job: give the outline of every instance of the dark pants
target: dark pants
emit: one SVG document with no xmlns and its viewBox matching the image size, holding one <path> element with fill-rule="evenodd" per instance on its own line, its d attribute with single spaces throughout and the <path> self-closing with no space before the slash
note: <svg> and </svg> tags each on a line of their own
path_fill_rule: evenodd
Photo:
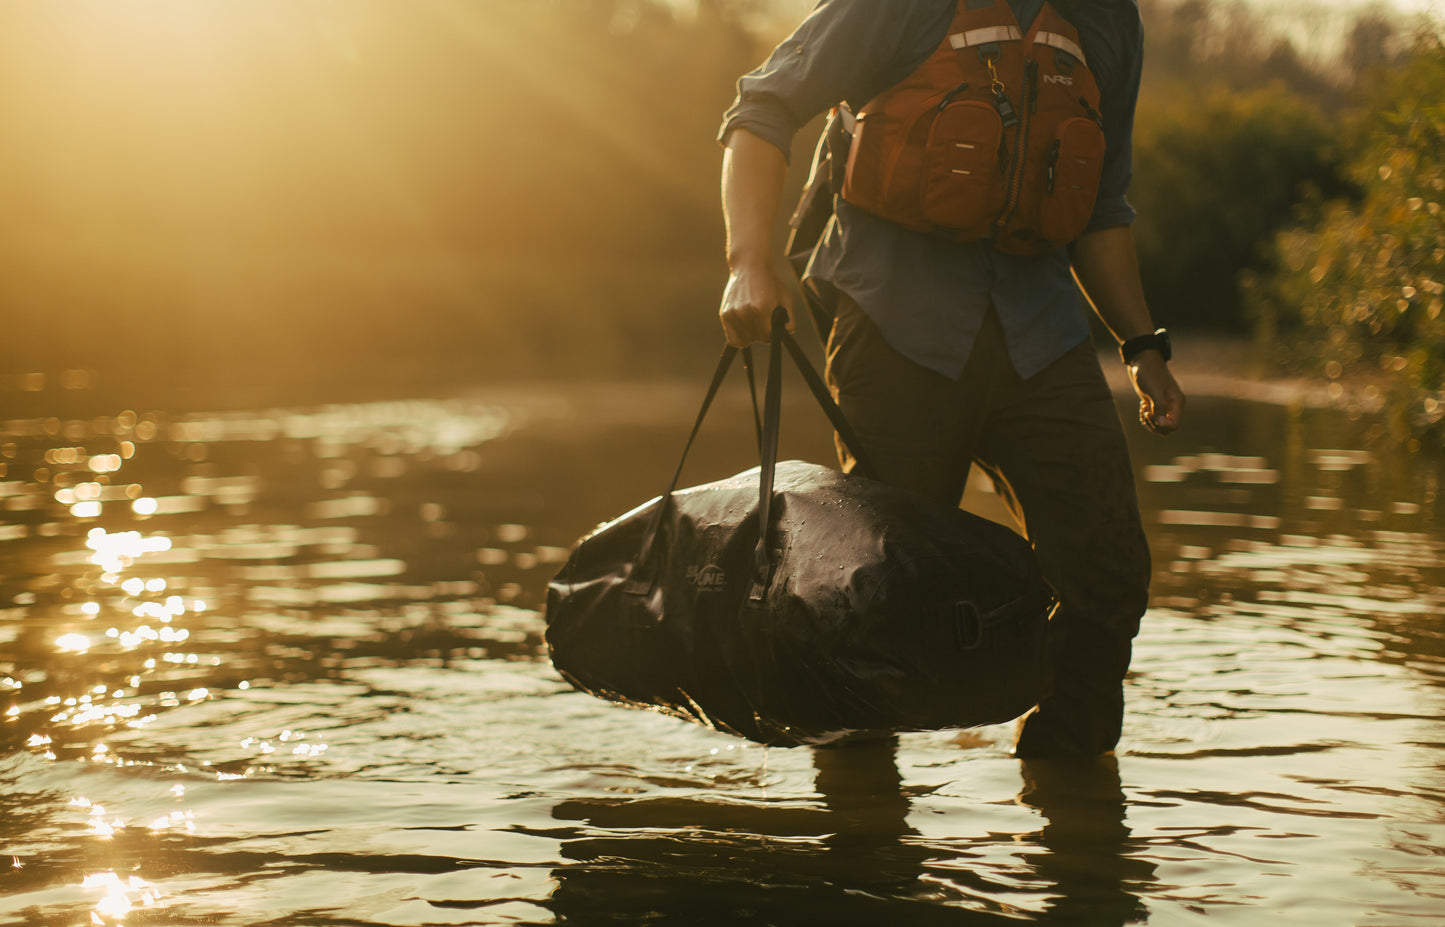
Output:
<svg viewBox="0 0 1445 927">
<path fill-rule="evenodd" d="M 1150 558 L 1140 519 L 1128 451 L 1115 407 L 1091 342 L 1086 342 L 1026 381 L 1014 373 L 997 318 L 991 310 L 962 376 L 956 381 L 913 363 L 893 350 L 854 301 L 842 296 L 828 345 L 827 375 L 833 394 L 886 482 L 917 491 L 954 506 L 960 502 L 972 463 L 984 468 L 1035 546 L 1044 576 L 1056 589 L 1061 606 L 1054 617 L 1057 646 L 1053 690 L 1025 720 L 1016 749 L 1020 755 L 1100 754 L 1113 748 L 1120 734 L 1123 710 L 1122 680 L 1129 665 L 1131 642 L 1147 604 Z M 839 441 L 839 456 L 846 471 L 855 463 Z"/>
</svg>

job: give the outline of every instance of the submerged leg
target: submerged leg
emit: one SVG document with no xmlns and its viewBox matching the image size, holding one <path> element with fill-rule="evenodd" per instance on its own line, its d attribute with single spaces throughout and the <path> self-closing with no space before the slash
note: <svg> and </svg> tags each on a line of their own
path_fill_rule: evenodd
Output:
<svg viewBox="0 0 1445 927">
<path fill-rule="evenodd" d="M 1057 646 L 1053 690 L 1024 721 L 1016 748 L 1020 756 L 1092 755 L 1112 750 L 1120 736 L 1123 712 L 1122 682 L 1130 661 L 1132 642 L 1147 604 L 1151 560 L 1140 517 L 1128 449 L 1111 394 L 1101 372 L 1093 346 L 1086 342 L 1028 381 L 1018 381 L 991 417 L 980 446 L 980 459 L 1025 526 L 1046 578 L 1055 588 L 1061 605 L 1054 617 Z"/>
</svg>

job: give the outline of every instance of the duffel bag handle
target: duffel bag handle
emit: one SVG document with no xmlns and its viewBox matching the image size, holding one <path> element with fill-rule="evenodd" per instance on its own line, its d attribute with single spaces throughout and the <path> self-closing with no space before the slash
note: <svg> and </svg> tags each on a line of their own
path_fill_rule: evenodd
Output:
<svg viewBox="0 0 1445 927">
<path fill-rule="evenodd" d="M 787 310 L 780 306 L 775 309 L 772 320 L 774 346 L 781 342 L 788 352 L 814 397 L 856 462 L 855 472 L 870 479 L 879 480 L 878 470 L 874 467 L 868 454 L 864 451 L 862 442 L 831 395 L 826 385 L 808 360 L 796 340 L 787 329 Z"/>
<path fill-rule="evenodd" d="M 772 575 L 772 553 L 767 541 L 772 518 L 773 487 L 778 453 L 781 411 L 781 351 L 785 348 L 817 401 L 857 463 L 856 473 L 876 480 L 877 471 L 870 463 L 859 439 L 792 335 L 787 331 L 788 313 L 781 305 L 773 312 L 769 365 L 759 437 L 760 478 L 759 495 L 759 539 L 755 556 L 757 576 L 751 597 L 760 598 Z M 656 573 L 650 567 L 664 515 L 680 480 L 686 459 L 734 358 L 742 350 L 751 388 L 753 384 L 750 348 L 724 348 L 673 476 L 657 507 L 642 543 L 639 555 L 624 590 L 630 594 L 645 595 L 654 587 Z M 753 405 L 756 424 L 756 392 L 753 388 Z"/>
</svg>

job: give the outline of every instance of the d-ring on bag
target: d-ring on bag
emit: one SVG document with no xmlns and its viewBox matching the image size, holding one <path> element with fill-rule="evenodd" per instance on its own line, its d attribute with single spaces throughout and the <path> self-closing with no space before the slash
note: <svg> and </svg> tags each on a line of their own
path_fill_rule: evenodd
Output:
<svg viewBox="0 0 1445 927">
<path fill-rule="evenodd" d="M 1004 527 L 936 501 L 871 479 L 800 461 L 778 462 L 782 346 L 787 348 L 823 408 L 865 469 L 868 461 L 847 423 L 783 324 L 787 316 L 775 312 L 758 467 L 718 482 L 677 490 L 682 463 L 665 494 L 601 526 L 580 541 L 548 589 L 546 638 L 555 668 L 577 688 L 602 698 L 689 719 L 769 745 L 819 744 L 853 733 L 958 728 L 1005 721 L 1023 714 L 1045 693 L 1047 624 L 1054 602 L 1027 542 Z M 725 349 L 687 444 L 689 449 L 737 350 Z"/>
</svg>

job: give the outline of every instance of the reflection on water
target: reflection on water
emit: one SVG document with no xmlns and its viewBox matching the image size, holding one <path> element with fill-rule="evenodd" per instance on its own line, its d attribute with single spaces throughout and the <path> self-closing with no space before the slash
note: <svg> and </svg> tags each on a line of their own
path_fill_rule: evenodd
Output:
<svg viewBox="0 0 1445 927">
<path fill-rule="evenodd" d="M 1007 756 L 1007 726 L 818 750 L 768 750 L 649 713 L 626 711 L 572 692 L 549 668 L 541 645 L 543 584 L 579 533 L 661 489 L 680 444 L 697 390 L 653 385 L 185 417 L 129 412 L 94 418 L 29 417 L 0 423 L 0 860 L 0 923 L 455 924 L 483 923 L 906 924 L 1180 922 L 1260 910 L 1285 923 L 1431 923 L 1445 901 L 1445 540 L 1437 524 L 1438 465 L 1359 446 L 1360 426 L 1339 415 L 1233 401 L 1197 402 L 1190 435 L 1136 444 L 1157 569 L 1155 594 L 1129 683 L 1130 715 L 1119 757 L 1092 764 L 1020 763 Z M 698 479 L 746 468 L 752 420 L 737 403 L 714 417 L 696 454 Z M 826 459 L 828 435 L 804 400 L 789 410 L 793 455 Z"/>
</svg>

